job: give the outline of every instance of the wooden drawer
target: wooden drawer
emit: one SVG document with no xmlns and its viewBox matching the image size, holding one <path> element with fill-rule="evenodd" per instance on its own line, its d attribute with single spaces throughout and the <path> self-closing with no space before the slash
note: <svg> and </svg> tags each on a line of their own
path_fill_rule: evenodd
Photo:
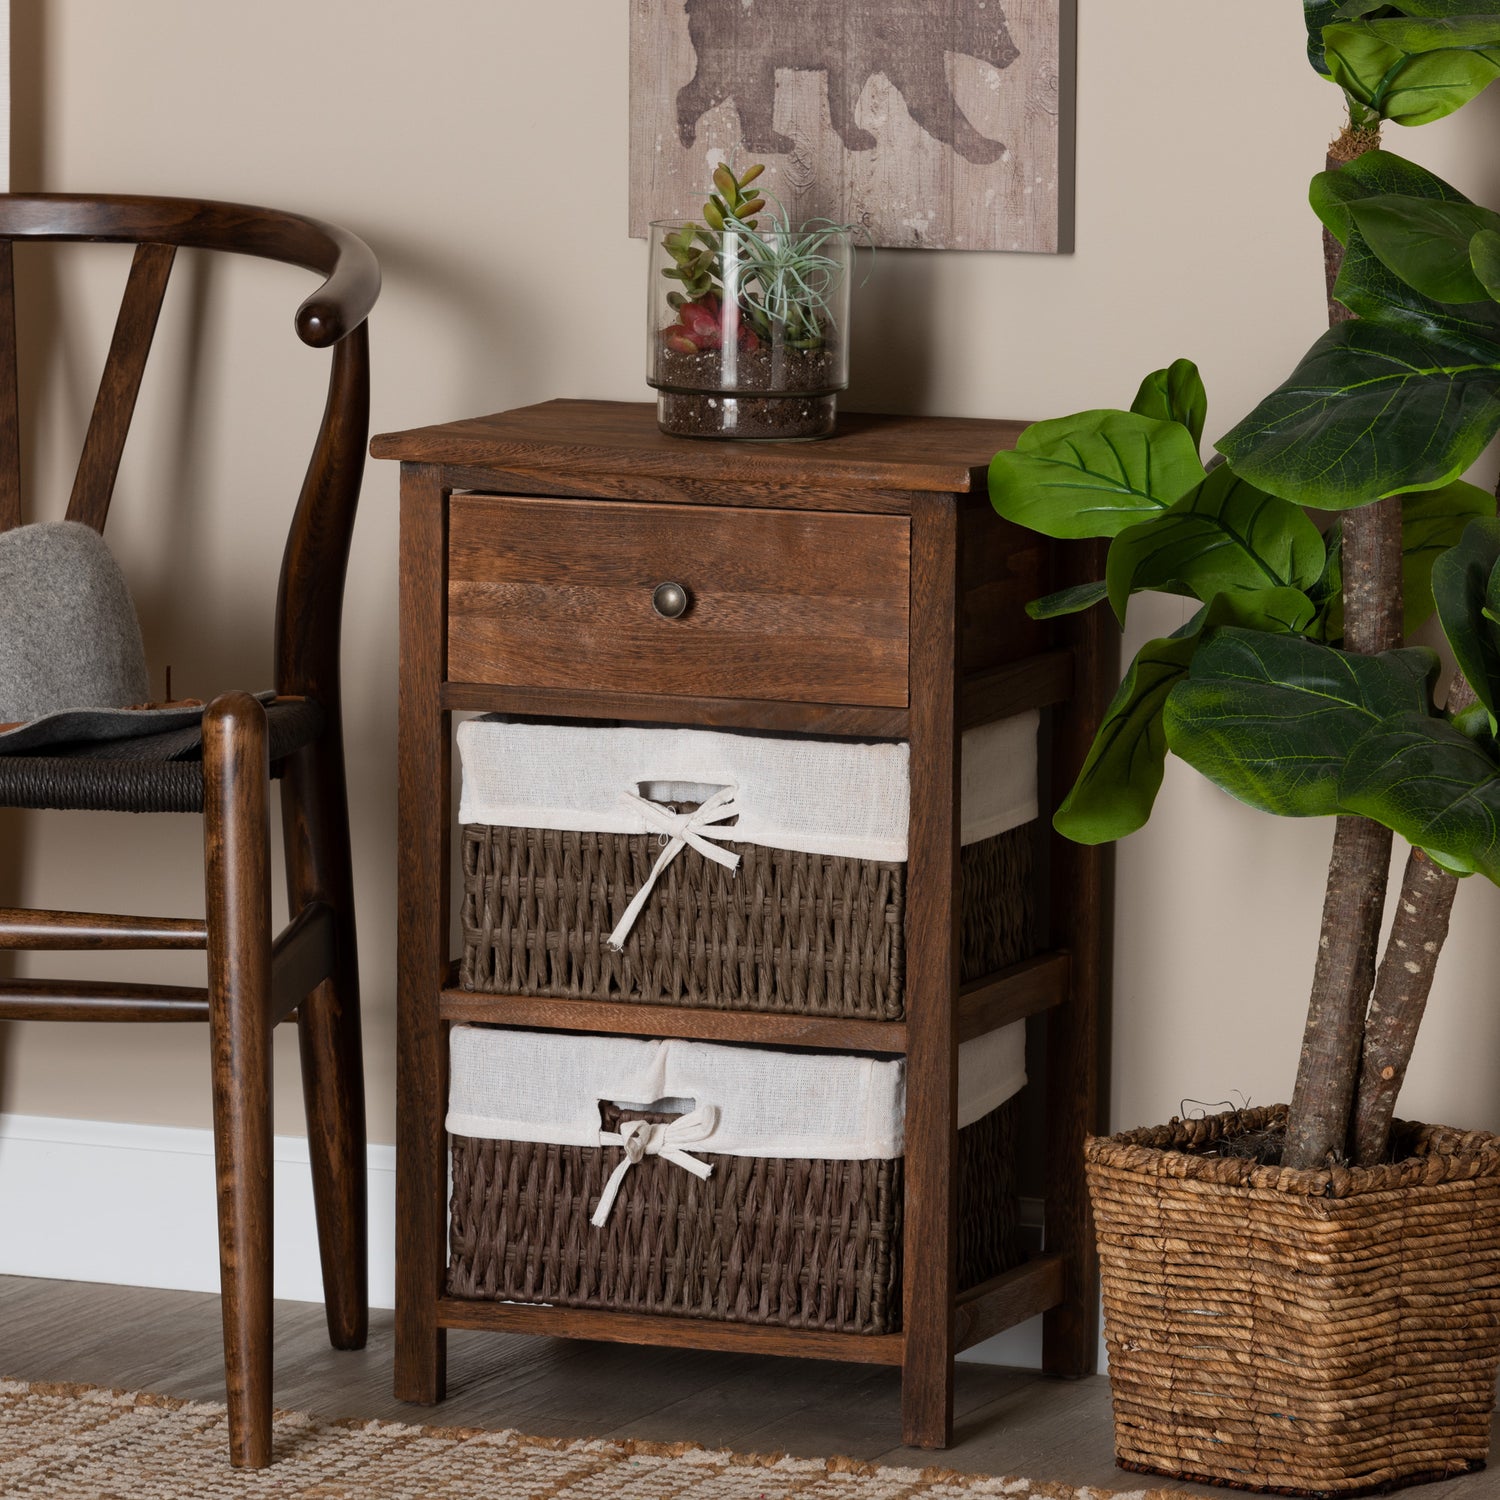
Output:
<svg viewBox="0 0 1500 1500">
<path fill-rule="evenodd" d="M 908 700 L 910 525 L 908 517 L 682 505 L 560 500 L 457 494 L 450 507 L 447 675 L 456 682 L 905 707 Z M 653 610 L 652 591 L 666 580 L 685 586 L 690 602 L 684 615 L 667 620 Z"/>
</svg>

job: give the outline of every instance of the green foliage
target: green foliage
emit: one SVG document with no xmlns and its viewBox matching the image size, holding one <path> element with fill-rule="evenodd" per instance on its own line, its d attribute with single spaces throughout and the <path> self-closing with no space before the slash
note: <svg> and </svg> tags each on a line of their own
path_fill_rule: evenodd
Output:
<svg viewBox="0 0 1500 1500">
<path fill-rule="evenodd" d="M 1500 519 L 1471 520 L 1457 544 L 1438 556 L 1430 580 L 1449 645 L 1480 702 L 1449 719 L 1435 712 L 1429 699 L 1439 662 L 1430 652 L 1406 650 L 1354 657 L 1315 642 L 1229 629 L 1217 631 L 1194 653 L 1188 673 L 1170 688 L 1162 711 L 1162 730 L 1169 748 L 1231 794 L 1269 812 L 1301 816 L 1348 812 L 1372 818 L 1428 852 L 1439 865 L 1457 875 L 1479 873 L 1500 884 L 1500 750 L 1495 709 L 1500 702 Z"/>
<path fill-rule="evenodd" d="M 1431 616 L 1435 606 L 1433 577 L 1441 554 L 1457 545 L 1472 521 L 1494 516 L 1496 502 L 1490 493 L 1461 479 L 1440 489 L 1407 495 L 1402 497 L 1403 593 L 1403 633 L 1409 636 Z"/>
<path fill-rule="evenodd" d="M 1478 457 L 1500 426 L 1500 343 L 1478 337 L 1434 333 L 1425 337 L 1366 317 L 1336 325 L 1319 339 L 1288 379 L 1217 444 L 1242 476 L 1281 498 L 1322 509 L 1343 510 L 1394 494 L 1441 487 L 1458 478 Z"/>
<path fill-rule="evenodd" d="M 1275 495 L 1318 508 L 1342 510 L 1397 493 L 1442 488 L 1458 478 L 1500 428 L 1500 308 L 1493 300 L 1442 302 L 1410 283 L 1409 273 L 1437 290 L 1472 290 L 1438 263 L 1451 252 L 1455 225 L 1490 221 L 1464 195 L 1431 173 L 1389 152 L 1376 151 L 1313 179 L 1309 198 L 1325 224 L 1347 247 L 1334 295 L 1359 316 L 1323 334 L 1286 381 L 1218 444 L 1242 475 Z"/>
<path fill-rule="evenodd" d="M 1500 301 L 1500 233 L 1485 228 L 1476 234 L 1470 243 L 1470 261 L 1476 276 L 1484 287 L 1487 295 L 1493 300 Z"/>
<path fill-rule="evenodd" d="M 1469 521 L 1494 514 L 1495 502 L 1488 492 L 1465 481 L 1457 481 L 1437 490 L 1412 493 L 1402 497 L 1402 542 L 1403 634 L 1408 637 L 1431 617 L 1435 608 L 1431 579 L 1436 558 L 1458 542 Z M 1322 575 L 1306 590 L 1319 612 L 1309 635 L 1327 644 L 1337 644 L 1343 637 L 1342 572 L 1342 519 L 1336 519 L 1323 536 L 1326 556 Z"/>
<path fill-rule="evenodd" d="M 712 173 L 713 190 L 703 208 L 703 218 L 711 230 L 723 231 L 732 219 L 753 229 L 757 226 L 755 216 L 765 207 L 766 200 L 758 191 L 746 192 L 746 188 L 764 172 L 764 164 L 754 164 L 738 177 L 727 163 L 721 162 Z"/>
<path fill-rule="evenodd" d="M 1323 28 L 1334 20 L 1340 6 L 1340 0 L 1304 0 L 1304 11 L 1307 33 L 1307 47 L 1309 61 L 1316 71 L 1326 76 L 1328 71 L 1323 40 Z"/>
<path fill-rule="evenodd" d="M 1464 531 L 1459 542 L 1435 561 L 1431 580 L 1441 624 L 1460 669 L 1489 716 L 1491 731 L 1495 729 L 1500 708 L 1500 604 L 1500 521 L 1493 518 L 1473 521 Z"/>
<path fill-rule="evenodd" d="M 682 295 L 689 300 L 698 301 L 713 292 L 717 285 L 717 257 L 712 243 L 704 236 L 700 226 L 691 222 L 663 235 L 663 245 L 674 262 L 673 266 L 663 268 L 662 275 L 682 283 Z"/>
<path fill-rule="evenodd" d="M 993 506 L 1007 519 L 1054 538 L 1111 537 L 1144 518 L 1162 512 L 1204 479 L 1205 473 L 1192 434 L 1178 422 L 1105 408 L 1034 424 L 1021 435 L 1014 450 L 997 452 L 989 468 L 989 492 Z"/>
<path fill-rule="evenodd" d="M 1324 815 L 1342 810 L 1339 777 L 1355 745 L 1379 726 L 1404 715 L 1429 713 L 1437 658 L 1419 649 L 1361 658 L 1333 648 L 1341 630 L 1341 522 L 1323 535 L 1298 505 L 1250 482 L 1236 462 L 1203 471 L 1190 422 L 1200 433 L 1206 401 L 1195 367 L 1180 361 L 1142 381 L 1134 412 L 1100 409 L 1036 424 L 990 466 L 991 501 L 1006 518 L 1056 537 L 1110 537 L 1104 581 L 1078 584 L 1031 604 L 1034 618 L 1051 618 L 1109 601 L 1122 620 L 1131 594 L 1143 590 L 1195 596 L 1204 604 L 1186 626 L 1141 648 L 1124 675 L 1075 784 L 1055 815 L 1057 830 L 1081 843 L 1121 838 L 1145 824 L 1158 794 L 1169 747 L 1226 790 L 1255 806 L 1292 816 Z M 1453 480 L 1406 495 L 1402 507 L 1403 576 L 1409 625 L 1420 623 L 1433 609 L 1434 571 L 1494 505 L 1476 486 Z M 1398 160 L 1365 184 L 1415 180 Z M 1360 196 L 1345 194 L 1335 205 L 1341 213 Z M 1344 230 L 1359 239 L 1352 216 Z M 1381 277 L 1394 276 L 1372 257 Z"/>
<path fill-rule="evenodd" d="M 1409 714 L 1384 722 L 1353 746 L 1341 779 L 1340 802 L 1348 810 L 1374 819 L 1430 853 L 1441 866 L 1455 874 L 1479 873 L 1500 884 L 1500 767 L 1485 748 L 1446 720 L 1422 714 Z"/>
<path fill-rule="evenodd" d="M 844 271 L 841 259 L 827 252 L 831 241 L 850 232 L 850 226 L 815 219 L 794 230 L 786 210 L 769 213 L 770 224 L 763 230 L 758 216 L 766 210 L 767 196 L 750 186 L 765 170 L 759 163 L 738 175 L 722 161 L 712 172 L 712 189 L 703 207 L 703 224 L 691 221 L 664 234 L 662 243 L 674 264 L 662 268 L 662 276 L 682 282 L 682 290 L 668 295 L 678 319 L 660 335 L 669 348 L 683 352 L 720 347 L 722 307 L 738 307 L 736 325 L 741 346 L 753 350 L 762 339 L 803 351 L 822 348 L 834 331 L 830 297 Z"/>
<path fill-rule="evenodd" d="M 1104 577 L 1033 601 L 1032 616 L 1044 620 L 1109 601 L 1122 622 L 1132 593 L 1145 589 L 1199 598 L 1203 606 L 1180 631 L 1145 644 L 1130 665 L 1055 824 L 1066 836 L 1091 844 L 1124 836 L 1149 818 L 1169 748 L 1235 797 L 1282 816 L 1363 813 L 1404 834 L 1447 869 L 1500 877 L 1500 531 L 1490 496 L 1459 478 L 1500 428 L 1500 218 L 1418 165 L 1379 149 L 1312 180 L 1310 202 L 1345 252 L 1333 295 L 1357 316 L 1322 334 L 1286 380 L 1218 442 L 1226 464 L 1204 471 L 1199 454 L 1208 403 L 1196 368 L 1184 360 L 1145 377 L 1129 412 L 1099 409 L 1036 425 L 990 466 L 991 501 L 1008 519 L 1058 538 L 1110 538 Z M 1304 0 L 1310 63 L 1344 88 L 1356 129 L 1382 119 L 1417 125 L 1453 112 L 1500 75 L 1500 0 Z M 1412 631 L 1434 610 L 1482 704 L 1449 720 L 1432 706 L 1439 658 L 1416 648 L 1365 656 L 1342 652 L 1342 519 L 1321 534 L 1301 506 L 1336 513 L 1401 495 L 1404 626 Z"/>
<path fill-rule="evenodd" d="M 1082 611 L 1104 600 L 1107 596 L 1107 588 L 1103 580 L 1075 585 L 1029 602 L 1025 609 L 1032 619 L 1043 620 L 1055 618 Z"/>
<path fill-rule="evenodd" d="M 1311 587 L 1322 574 L 1326 552 L 1318 529 L 1299 508 L 1254 488 L 1225 465 L 1211 471 L 1199 485 L 1165 511 L 1120 533 L 1109 550 L 1106 577 L 1110 603 L 1123 624 L 1129 594 L 1142 589 L 1187 590 L 1205 601 L 1224 591 Z"/>
<path fill-rule="evenodd" d="M 1343 88 L 1353 104 L 1379 119 L 1406 125 L 1424 124 L 1448 115 L 1475 97 L 1500 74 L 1500 16 L 1482 0 L 1405 0 L 1390 6 L 1378 0 L 1353 0 L 1336 8 L 1332 21 L 1322 29 L 1323 71 Z M 1324 19 L 1326 7 L 1317 6 L 1317 19 Z M 1307 7 L 1310 23 L 1314 8 Z"/>
<path fill-rule="evenodd" d="M 1170 748 L 1216 785 L 1247 804 L 1283 816 L 1319 816 L 1340 812 L 1339 775 L 1355 744 L 1382 721 L 1398 714 L 1427 712 L 1439 664 L 1433 652 L 1412 648 L 1371 656 L 1351 654 L 1307 640 L 1243 630 L 1221 630 L 1196 653 L 1189 676 L 1173 691 L 1165 707 L 1164 730 Z"/>
<path fill-rule="evenodd" d="M 1309 202 L 1323 223 L 1341 244 L 1348 244 L 1352 223 L 1348 210 L 1350 204 L 1371 197 L 1395 194 L 1466 203 L 1470 200 L 1430 171 L 1392 152 L 1372 149 L 1338 169 L 1321 172 L 1312 178 L 1309 189 Z"/>
<path fill-rule="evenodd" d="M 1449 304 L 1482 302 L 1489 294 L 1473 267 L 1470 246 L 1476 236 L 1500 229 L 1500 215 L 1477 205 L 1394 194 L 1363 199 L 1348 206 L 1355 224 L 1377 258 L 1406 284 L 1435 302 Z"/>
<path fill-rule="evenodd" d="M 1305 630 L 1313 615 L 1307 598 L 1292 588 L 1218 595 L 1172 636 L 1151 640 L 1137 653 L 1105 714 L 1076 782 L 1053 818 L 1057 831 L 1079 843 L 1094 844 L 1115 840 L 1139 829 L 1148 820 L 1162 781 L 1167 742 L 1162 722 L 1163 709 L 1186 674 L 1205 637 L 1225 625 L 1248 626 L 1266 632 Z"/>
<path fill-rule="evenodd" d="M 1439 865 L 1458 875 L 1478 873 L 1500 884 L 1500 745 L 1496 742 L 1497 708 L 1500 704 L 1500 521 L 1490 517 L 1469 522 L 1457 544 L 1438 557 L 1430 577 L 1439 615 L 1450 648 L 1479 702 L 1450 719 L 1417 711 L 1386 717 L 1353 745 L 1339 780 L 1338 796 L 1341 809 L 1371 817 L 1427 851 Z"/>
<path fill-rule="evenodd" d="M 1177 422 L 1188 430 L 1196 446 L 1201 444 L 1207 409 L 1206 391 L 1196 365 L 1188 359 L 1179 359 L 1167 368 L 1153 372 L 1145 377 L 1130 408 L 1132 412 L 1154 419 Z"/>
</svg>

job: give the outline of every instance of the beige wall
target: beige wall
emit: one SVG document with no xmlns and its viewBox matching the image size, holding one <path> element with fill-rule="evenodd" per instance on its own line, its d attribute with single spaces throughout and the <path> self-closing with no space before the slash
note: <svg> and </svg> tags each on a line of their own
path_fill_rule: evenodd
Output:
<svg viewBox="0 0 1500 1500">
<path fill-rule="evenodd" d="M 14 0 L 15 187 L 199 194 L 321 213 L 359 230 L 381 255 L 387 282 L 374 322 L 376 430 L 474 414 L 556 395 L 641 399 L 643 245 L 626 239 L 626 0 L 521 5 L 517 0 L 260 0 L 253 6 L 204 5 L 198 0 Z M 1336 97 L 1302 63 L 1298 6 L 1226 0 L 1080 0 L 1077 254 L 1062 257 L 883 252 L 860 298 L 852 406 L 1029 418 L 1129 400 L 1141 373 L 1185 353 L 1203 364 L 1217 434 L 1289 368 L 1322 319 L 1318 238 L 1303 192 L 1336 120 Z M 214 271 L 183 264 L 160 335 L 161 353 L 197 356 L 193 378 L 150 375 L 110 531 L 138 594 L 155 663 L 171 658 L 181 690 L 268 681 L 267 585 L 318 412 L 323 359 L 295 343 L 289 317 L 306 284 L 295 272 L 247 263 Z M 1314 940 L 1329 826 L 1283 824 L 1248 813 L 1174 766 L 1155 823 L 1120 849 L 1112 1116 L 1121 1125 L 1167 1117 L 1185 1096 L 1215 1101 L 1237 1090 L 1263 1103 L 1288 1094 Z M 373 1138 L 392 1139 L 393 911 L 396 472 L 372 463 L 354 549 L 345 651 Z M 200 1030 L 29 1027 L 0 1032 L 0 1110 L 182 1124 L 207 1122 L 205 1043 Z M 0 896 L 104 909 L 202 910 L 195 824 L 157 819 L 145 854 L 127 851 L 128 818 L 0 815 Z M 59 514 L 123 269 L 106 251 L 87 248 L 49 280 L 27 262 L 23 336 L 51 407 L 27 410 L 34 516 Z M 1500 1007 L 1493 1003 L 1497 894 L 1475 882 L 1466 887 L 1405 1102 L 1419 1116 L 1500 1127 Z M 1496 97 L 1447 122 L 1392 140 L 1488 201 L 1500 201 Z M 300 1130 L 294 1045 L 279 1048 L 279 1129 Z M 1181 610 L 1156 604 L 1131 620 L 1127 645 L 1180 621 Z M 61 305 L 85 315 L 83 331 L 40 347 Z M 185 444 L 164 435 L 186 413 L 197 434 Z M 159 958 L 138 969 L 175 975 Z"/>
</svg>

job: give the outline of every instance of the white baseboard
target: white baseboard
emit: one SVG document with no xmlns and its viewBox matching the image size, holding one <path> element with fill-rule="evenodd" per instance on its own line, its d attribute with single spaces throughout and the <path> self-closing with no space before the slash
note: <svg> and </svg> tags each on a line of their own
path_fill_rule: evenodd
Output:
<svg viewBox="0 0 1500 1500">
<path fill-rule="evenodd" d="M 0 1274 L 209 1292 L 219 1291 L 213 1143 L 210 1130 L 0 1114 Z M 291 1300 L 323 1300 L 308 1152 L 304 1138 L 276 1137 L 274 1145 L 275 1296 Z M 394 1307 L 395 1147 L 378 1145 L 368 1148 L 370 1295 L 374 1308 Z M 1040 1367 L 1040 1319 L 994 1337 L 959 1357 L 968 1360 L 1026 1368 Z"/>
<path fill-rule="evenodd" d="M 210 1130 L 0 1114 L 0 1274 L 211 1292 L 219 1290 L 213 1142 Z M 302 1137 L 276 1137 L 274 1144 L 275 1296 L 292 1300 L 323 1300 L 307 1143 Z M 390 1145 L 368 1148 L 371 1303 L 380 1309 L 394 1306 L 395 1151 Z"/>
</svg>

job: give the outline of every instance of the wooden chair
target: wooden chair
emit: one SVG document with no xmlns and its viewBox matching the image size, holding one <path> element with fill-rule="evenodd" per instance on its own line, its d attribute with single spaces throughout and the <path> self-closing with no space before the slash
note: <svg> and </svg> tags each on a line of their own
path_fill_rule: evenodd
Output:
<svg viewBox="0 0 1500 1500">
<path fill-rule="evenodd" d="M 298 1027 L 328 1326 L 336 1348 L 362 1347 L 367 1331 L 365 1131 L 354 920 L 339 680 L 342 596 L 369 426 L 367 316 L 379 291 L 379 269 L 367 245 L 347 232 L 301 216 L 224 203 L 126 196 L 0 195 L 0 531 L 21 524 L 13 240 L 130 242 L 137 246 L 66 516 L 101 531 L 176 247 L 236 252 L 294 264 L 325 278 L 295 313 L 302 342 L 334 349 L 326 409 L 286 542 L 275 609 L 275 702 L 268 707 L 245 691 L 224 692 L 204 712 L 200 750 L 168 735 L 136 742 L 129 760 L 82 754 L 0 757 L 0 807 L 203 812 L 207 920 L 22 910 L 0 910 L 0 949 L 204 949 L 208 958 L 206 987 L 14 979 L 0 982 L 0 1020 L 207 1021 L 210 1029 L 226 1375 L 232 1463 L 260 1467 L 271 1457 L 272 1295 L 271 1027 L 295 1014 Z M 279 777 L 291 922 L 278 937 L 270 926 L 268 782 Z"/>
</svg>

